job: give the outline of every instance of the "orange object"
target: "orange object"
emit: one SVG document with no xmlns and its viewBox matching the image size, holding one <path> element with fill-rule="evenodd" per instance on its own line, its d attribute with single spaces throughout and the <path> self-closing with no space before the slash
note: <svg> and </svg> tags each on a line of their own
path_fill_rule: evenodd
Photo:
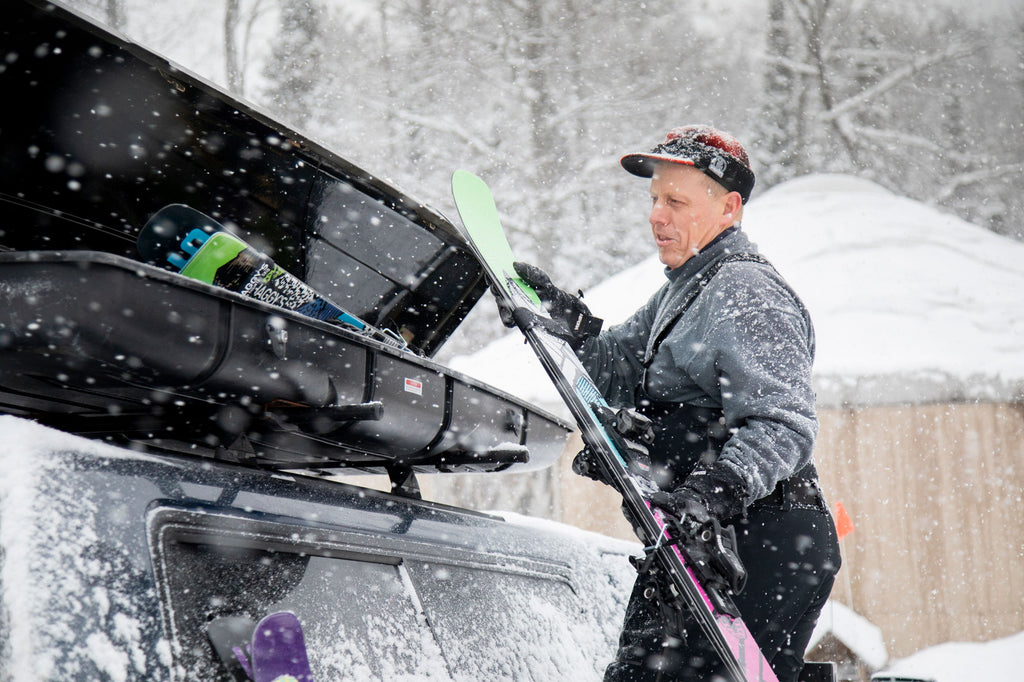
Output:
<svg viewBox="0 0 1024 682">
<path fill-rule="evenodd" d="M 842 502 L 837 501 L 835 505 L 835 521 L 838 538 L 841 539 L 855 530 L 855 526 L 852 521 Z"/>
</svg>

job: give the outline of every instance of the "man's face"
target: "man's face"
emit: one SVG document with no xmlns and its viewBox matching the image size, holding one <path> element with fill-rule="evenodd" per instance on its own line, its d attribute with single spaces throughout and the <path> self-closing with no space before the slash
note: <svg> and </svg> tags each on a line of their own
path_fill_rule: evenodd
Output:
<svg viewBox="0 0 1024 682">
<path fill-rule="evenodd" d="M 671 269 L 678 268 L 736 221 L 742 203 L 738 193 L 727 191 L 694 167 L 676 163 L 662 162 L 656 164 L 651 183 L 652 207 L 649 220 L 662 263 Z"/>
</svg>

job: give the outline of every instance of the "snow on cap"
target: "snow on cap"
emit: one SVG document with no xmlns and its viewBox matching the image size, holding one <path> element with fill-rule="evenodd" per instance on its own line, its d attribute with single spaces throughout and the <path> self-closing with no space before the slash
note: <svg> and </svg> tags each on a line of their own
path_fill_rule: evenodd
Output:
<svg viewBox="0 0 1024 682">
<path fill-rule="evenodd" d="M 728 190 L 738 192 L 741 196 L 743 203 L 747 202 L 753 189 L 755 178 L 750 166 L 748 157 L 742 145 L 731 135 L 706 125 L 688 125 L 670 130 L 664 142 L 656 146 L 649 153 L 634 153 L 624 156 L 619 163 L 629 172 L 640 177 L 652 177 L 654 162 L 661 161 L 690 165 L 703 172 Z"/>
</svg>

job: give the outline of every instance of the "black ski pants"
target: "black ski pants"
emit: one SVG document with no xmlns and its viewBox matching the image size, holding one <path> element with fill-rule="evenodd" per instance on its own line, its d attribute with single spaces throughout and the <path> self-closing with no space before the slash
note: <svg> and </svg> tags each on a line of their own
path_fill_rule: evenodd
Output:
<svg viewBox="0 0 1024 682">
<path fill-rule="evenodd" d="M 834 523 L 821 498 L 815 505 L 758 502 L 748 508 L 746 518 L 735 522 L 739 554 L 748 572 L 745 590 L 734 599 L 747 626 L 781 682 L 797 682 L 803 663 L 803 656 L 820 612 L 828 597 L 841 561 Z M 651 575 L 639 575 L 628 604 L 616 658 L 606 669 L 604 682 L 707 681 L 721 679 L 721 665 L 706 638 L 694 622 L 689 621 L 682 639 L 663 624 L 662 610 L 657 600 L 644 596 L 654 579 Z"/>
</svg>

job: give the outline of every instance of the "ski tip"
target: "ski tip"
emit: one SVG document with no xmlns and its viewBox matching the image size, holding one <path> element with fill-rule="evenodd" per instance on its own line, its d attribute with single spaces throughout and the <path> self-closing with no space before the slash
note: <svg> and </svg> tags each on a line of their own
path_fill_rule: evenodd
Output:
<svg viewBox="0 0 1024 682">
<path fill-rule="evenodd" d="M 268 614 L 258 623 L 252 636 L 251 651 L 251 664 L 254 682 L 283 682 L 287 680 L 294 680 L 298 682 L 312 682 L 313 677 L 309 664 L 301 622 L 295 613 L 288 611 L 282 611 Z"/>
<path fill-rule="evenodd" d="M 169 252 L 175 252 L 181 242 L 189 233 L 198 230 L 208 234 L 224 229 L 220 223 L 194 208 L 184 204 L 169 204 L 153 213 L 138 233 L 136 244 L 137 249 L 146 262 L 162 264 Z"/>
<path fill-rule="evenodd" d="M 460 188 L 481 187 L 487 188 L 485 181 L 477 175 L 467 170 L 459 169 L 453 172 L 451 182 L 453 190 L 457 192 Z"/>
</svg>

